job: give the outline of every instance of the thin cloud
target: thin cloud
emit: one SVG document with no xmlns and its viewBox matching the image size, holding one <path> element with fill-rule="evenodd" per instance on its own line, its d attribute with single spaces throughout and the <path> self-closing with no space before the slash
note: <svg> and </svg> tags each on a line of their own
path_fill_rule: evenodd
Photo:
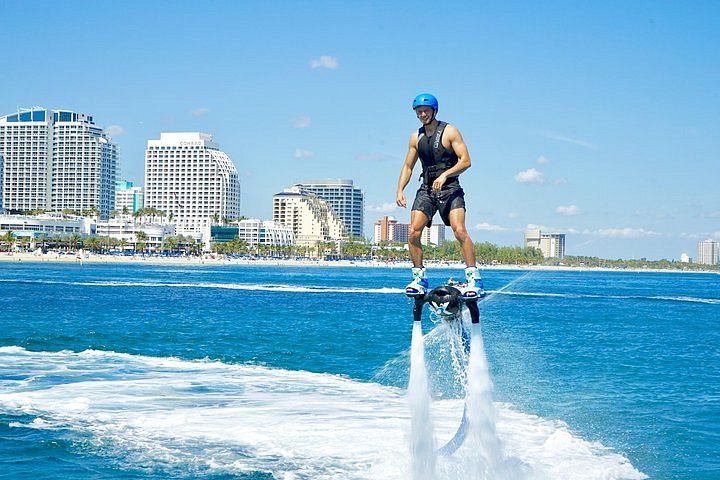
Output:
<svg viewBox="0 0 720 480">
<path fill-rule="evenodd" d="M 541 155 L 536 159 L 536 163 L 541 164 L 547 164 L 550 162 L 545 156 Z"/>
<path fill-rule="evenodd" d="M 198 117 L 203 116 L 209 112 L 209 109 L 205 107 L 200 107 L 192 110 L 192 115 Z"/>
<path fill-rule="evenodd" d="M 122 126 L 116 125 L 109 125 L 109 126 L 105 128 L 105 132 L 110 136 L 118 136 L 123 135 L 127 132 L 125 130 Z"/>
<path fill-rule="evenodd" d="M 390 161 L 394 162 L 399 161 L 399 157 L 393 155 L 381 153 L 367 153 L 363 154 L 359 154 L 356 158 L 361 161 L 378 162 L 383 162 Z"/>
<path fill-rule="evenodd" d="M 639 238 L 655 236 L 659 236 L 659 233 L 639 228 L 623 228 L 619 229 L 615 228 L 610 228 L 608 229 L 599 229 L 591 233 L 597 236 L 609 238 Z"/>
<path fill-rule="evenodd" d="M 544 232 L 564 232 L 568 234 L 577 235 L 606 238 L 633 238 L 656 237 L 667 236 L 657 232 L 640 228 L 617 228 L 585 229 L 581 230 L 574 228 L 563 228 L 561 229 L 544 225 L 528 224 L 525 229 L 539 229 Z"/>
<path fill-rule="evenodd" d="M 311 127 L 311 118 L 309 117 L 297 117 L 290 120 L 294 128 L 302 129 Z"/>
<path fill-rule="evenodd" d="M 324 68 L 333 70 L 339 68 L 339 62 L 337 57 L 324 55 L 310 61 L 310 65 L 312 69 Z"/>
<path fill-rule="evenodd" d="M 580 208 L 575 205 L 570 205 L 566 206 L 558 206 L 556 209 L 556 213 L 566 216 L 572 216 L 579 215 L 580 213 Z"/>
<path fill-rule="evenodd" d="M 541 132 L 543 136 L 550 139 L 572 144 L 578 145 L 590 149 L 596 149 L 597 145 L 591 142 L 581 139 L 572 138 L 560 133 L 550 131 Z"/>
<path fill-rule="evenodd" d="M 475 229 L 485 231 L 490 231 L 494 232 L 507 231 L 508 229 L 504 227 L 497 225 L 491 224 L 484 222 L 475 225 Z"/>
<path fill-rule="evenodd" d="M 299 148 L 295 150 L 294 154 L 294 158 L 299 159 L 304 159 L 312 157 L 314 155 L 312 151 Z"/>
<path fill-rule="evenodd" d="M 544 174 L 534 168 L 530 168 L 529 170 L 522 171 L 515 175 L 515 180 L 520 183 L 533 183 L 540 184 L 544 183 Z"/>
<path fill-rule="evenodd" d="M 378 205 L 372 205 L 366 206 L 366 211 L 376 213 L 381 213 L 385 214 L 387 213 L 391 213 L 395 211 L 399 208 L 394 202 L 389 202 Z"/>
</svg>

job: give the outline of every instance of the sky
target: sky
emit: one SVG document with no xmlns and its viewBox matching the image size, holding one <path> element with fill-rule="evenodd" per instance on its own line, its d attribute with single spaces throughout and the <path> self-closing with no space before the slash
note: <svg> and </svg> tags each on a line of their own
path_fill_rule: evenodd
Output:
<svg viewBox="0 0 720 480">
<path fill-rule="evenodd" d="M 526 227 L 566 234 L 566 254 L 607 258 L 679 259 L 682 252 L 696 258 L 698 241 L 720 238 L 720 2 L 706 1 L 421 1 L 135 1 L 1 1 L 0 29 L 4 39 L 0 116 L 34 106 L 90 113 L 120 147 L 121 178 L 143 186 L 146 142 L 165 132 L 195 131 L 209 133 L 236 165 L 241 179 L 241 214 L 249 218 L 272 219 L 272 196 L 299 181 L 350 178 L 365 194 L 365 237 L 372 237 L 372 223 L 386 215 L 408 223 L 409 211 L 395 206 L 397 182 L 411 133 L 420 126 L 410 106 L 416 93 L 431 92 L 439 98 L 438 118 L 458 127 L 469 149 L 473 166 L 459 177 L 466 193 L 467 225 L 473 241 L 521 247 Z M 411 200 L 417 187 L 414 178 L 404 191 Z"/>
</svg>

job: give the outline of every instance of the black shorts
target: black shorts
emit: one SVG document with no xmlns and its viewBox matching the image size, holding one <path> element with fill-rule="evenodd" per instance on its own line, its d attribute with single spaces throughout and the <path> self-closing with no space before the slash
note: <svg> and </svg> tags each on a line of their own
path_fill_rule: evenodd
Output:
<svg viewBox="0 0 720 480">
<path fill-rule="evenodd" d="M 432 225 L 432 219 L 436 212 L 440 213 L 441 218 L 446 226 L 450 226 L 449 214 L 451 210 L 460 208 L 465 209 L 464 192 L 457 181 L 451 184 L 443 186 L 439 194 L 435 194 L 431 189 L 424 184 L 417 190 L 412 210 L 422 211 L 428 218 L 427 226 Z"/>
</svg>

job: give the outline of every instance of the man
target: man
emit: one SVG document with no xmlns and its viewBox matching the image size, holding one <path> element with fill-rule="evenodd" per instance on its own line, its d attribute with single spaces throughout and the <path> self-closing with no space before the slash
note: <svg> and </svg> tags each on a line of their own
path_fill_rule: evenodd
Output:
<svg viewBox="0 0 720 480">
<path fill-rule="evenodd" d="M 466 265 L 465 274 L 466 282 L 460 289 L 464 298 L 475 298 L 481 295 L 483 284 L 477 269 L 473 243 L 466 229 L 464 191 L 460 186 L 458 176 L 472 165 L 467 147 L 458 129 L 451 125 L 437 120 L 438 102 L 433 95 L 425 93 L 419 95 L 414 99 L 412 107 L 422 125 L 418 131 L 411 134 L 405 160 L 399 176 L 396 198 L 397 205 L 406 209 L 407 204 L 404 189 L 409 182 L 415 165 L 419 157 L 422 165 L 421 185 L 417 192 L 412 208 L 408 240 L 409 254 L 413 263 L 412 274 L 413 280 L 406 288 L 406 295 L 411 296 L 419 296 L 427 293 L 428 283 L 423 261 L 421 238 L 424 227 L 431 225 L 433 216 L 439 212 L 444 224 L 451 227 L 461 247 L 461 253 Z"/>
</svg>

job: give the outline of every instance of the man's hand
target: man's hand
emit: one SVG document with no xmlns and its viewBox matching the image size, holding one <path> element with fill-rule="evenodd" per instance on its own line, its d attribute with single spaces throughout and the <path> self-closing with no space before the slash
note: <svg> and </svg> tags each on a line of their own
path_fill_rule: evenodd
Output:
<svg viewBox="0 0 720 480">
<path fill-rule="evenodd" d="M 396 203 L 399 207 L 406 208 L 407 204 L 405 195 L 403 191 L 398 191 L 396 197 Z"/>
<path fill-rule="evenodd" d="M 441 175 L 437 177 L 432 184 L 432 189 L 435 194 L 439 194 L 443 185 L 445 184 L 446 178 L 445 176 L 441 174 Z"/>
</svg>

